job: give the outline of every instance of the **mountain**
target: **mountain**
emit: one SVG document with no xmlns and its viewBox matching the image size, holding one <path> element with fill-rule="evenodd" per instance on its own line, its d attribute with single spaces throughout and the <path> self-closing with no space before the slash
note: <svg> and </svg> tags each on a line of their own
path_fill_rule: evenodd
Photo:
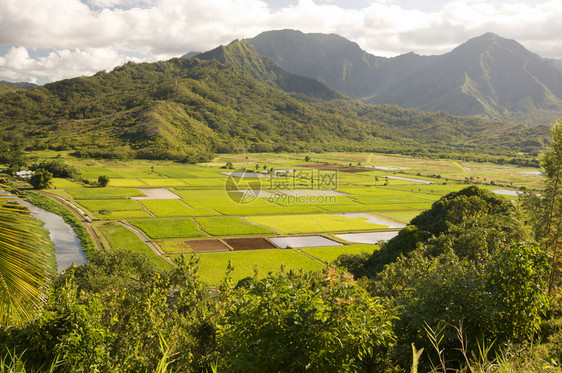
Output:
<svg viewBox="0 0 562 373">
<path fill-rule="evenodd" d="M 317 80 L 290 73 L 281 68 L 273 59 L 261 55 L 245 40 L 241 41 L 235 40 L 227 46 L 220 46 L 213 50 L 195 55 L 195 58 L 203 60 L 215 60 L 221 63 L 238 67 L 246 72 L 254 78 L 289 93 L 302 94 L 306 96 L 328 100 L 344 97 L 339 93 Z"/>
<path fill-rule="evenodd" d="M 37 87 L 37 85 L 32 83 L 22 82 L 13 83 L 5 81 L 0 81 L 0 94 L 17 91 L 30 89 L 33 88 Z"/>
<path fill-rule="evenodd" d="M 470 40 L 446 54 L 433 59 L 430 63 L 420 64 L 417 69 L 405 74 L 395 83 L 376 90 L 374 94 L 367 102 L 374 103 L 390 103 L 405 107 L 412 107 L 427 111 L 443 110 L 455 115 L 482 115 L 496 119 L 512 119 L 515 115 L 532 112 L 552 111 L 558 113 L 562 108 L 562 71 L 559 67 L 529 51 L 515 41 L 502 38 L 494 34 L 489 33 Z"/>
<path fill-rule="evenodd" d="M 300 75 L 309 77 L 324 83 L 350 97 L 357 98 L 370 96 L 373 92 L 374 84 L 377 80 L 377 69 L 388 60 L 387 59 L 371 55 L 360 49 L 358 45 L 340 36 L 333 34 L 305 34 L 299 31 L 290 30 L 264 32 L 254 38 L 246 40 L 261 54 L 271 58 L 287 71 Z"/>
<path fill-rule="evenodd" d="M 272 58 L 284 69 L 293 73 L 314 78 L 351 97 L 375 104 L 392 104 L 431 112 L 442 111 L 455 115 L 478 115 L 492 119 L 496 119 L 547 124 L 557 118 L 562 107 L 562 68 L 551 60 L 544 59 L 526 49 L 517 42 L 488 33 L 468 41 L 447 54 L 436 56 L 421 56 L 410 53 L 391 58 L 376 57 L 364 51 L 355 43 L 336 35 L 310 34 L 289 30 L 266 32 L 247 40 L 259 53 Z"/>
<path fill-rule="evenodd" d="M 186 54 L 180 57 L 183 58 L 191 58 L 196 56 L 202 52 L 191 51 Z"/>
<path fill-rule="evenodd" d="M 63 80 L 32 89 L 0 95 L 0 156 L 8 156 L 18 149 L 38 149 L 73 150 L 76 155 L 89 157 L 170 159 L 197 162 L 210 158 L 214 152 L 282 152 L 365 151 L 448 157 L 455 156 L 462 159 L 514 161 L 519 164 L 528 163 L 530 158 L 517 156 L 518 151 L 536 155 L 550 138 L 548 127 L 534 128 L 502 122 L 492 122 L 477 118 L 460 118 L 441 113 L 429 113 L 387 105 L 379 106 L 367 105 L 348 98 L 321 100 L 299 94 L 294 96 L 257 79 L 234 63 L 225 64 L 214 60 L 176 59 L 154 63 L 128 63 L 109 72 L 102 71 L 92 76 Z M 245 50 L 245 43 L 238 43 L 234 49 L 241 53 L 235 59 L 224 47 L 218 55 L 226 55 L 239 63 L 250 62 L 259 77 L 271 77 L 270 67 L 277 72 L 276 65 L 259 65 L 251 49 Z"/>
</svg>

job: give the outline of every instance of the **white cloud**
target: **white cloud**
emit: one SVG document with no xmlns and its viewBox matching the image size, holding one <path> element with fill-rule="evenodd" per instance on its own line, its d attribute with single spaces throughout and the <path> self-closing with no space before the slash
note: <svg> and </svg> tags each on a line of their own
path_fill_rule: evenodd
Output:
<svg viewBox="0 0 562 373">
<path fill-rule="evenodd" d="M 0 71 L 3 71 L 3 77 L 15 81 L 26 81 L 36 83 L 41 83 L 79 76 L 86 75 L 91 75 L 101 70 L 109 70 L 130 60 L 140 62 L 139 58 L 129 57 L 120 54 L 116 51 L 111 49 L 96 49 L 78 50 L 63 49 L 50 52 L 47 56 L 35 58 L 31 58 L 27 49 L 23 47 L 12 47 L 5 56 L 0 57 Z"/>
<path fill-rule="evenodd" d="M 87 74 L 125 62 L 128 55 L 141 55 L 148 59 L 165 59 L 192 51 L 204 51 L 237 39 L 252 37 L 265 30 L 291 28 L 309 32 L 337 33 L 357 43 L 364 49 L 376 55 L 391 56 L 412 51 L 422 54 L 438 54 L 446 52 L 469 39 L 489 31 L 504 37 L 516 39 L 529 49 L 545 57 L 562 58 L 562 45 L 559 41 L 562 34 L 562 2 L 555 0 L 535 1 L 531 0 L 497 1 L 465 0 L 441 0 L 442 6 L 425 11 L 421 5 L 428 1 L 399 0 L 353 1 L 353 6 L 342 0 L 311 0 L 287 1 L 288 6 L 271 8 L 263 0 L 5 0 L 0 2 L 0 44 L 19 46 L 1 57 L 0 76 L 8 78 L 15 75 L 54 80 L 64 76 Z M 32 58 L 26 52 L 38 48 L 55 50 L 47 58 Z M 72 64 L 67 74 L 62 70 Z"/>
</svg>

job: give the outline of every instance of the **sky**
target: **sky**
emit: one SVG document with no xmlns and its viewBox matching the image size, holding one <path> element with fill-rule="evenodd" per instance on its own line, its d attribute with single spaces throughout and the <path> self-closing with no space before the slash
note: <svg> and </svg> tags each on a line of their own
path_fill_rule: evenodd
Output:
<svg viewBox="0 0 562 373">
<path fill-rule="evenodd" d="M 378 56 L 390 57 L 409 52 L 425 55 L 443 54 L 472 38 L 491 31 L 503 37 L 516 40 L 528 49 L 542 57 L 562 59 L 562 1 L 557 0 L 316 0 L 0 0 L 0 80 L 15 82 L 23 81 L 41 84 L 78 76 L 89 76 L 101 70 L 111 71 L 115 67 L 130 61 L 139 62 L 154 62 L 180 56 L 191 51 L 205 51 L 238 39 L 251 38 L 267 30 L 294 29 L 309 33 L 335 33 L 355 42 L 365 51 Z"/>
</svg>

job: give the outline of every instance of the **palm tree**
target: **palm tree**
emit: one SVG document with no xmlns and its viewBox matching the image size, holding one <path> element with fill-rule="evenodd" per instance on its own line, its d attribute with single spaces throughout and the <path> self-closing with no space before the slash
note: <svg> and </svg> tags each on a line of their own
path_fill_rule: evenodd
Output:
<svg viewBox="0 0 562 373">
<path fill-rule="evenodd" d="M 31 320 L 36 312 L 40 310 L 45 300 L 50 278 L 46 250 L 47 244 L 42 236 L 35 232 L 40 226 L 36 220 L 31 218 L 28 212 L 17 205 L 9 204 L 4 195 L 4 200 L 0 202 L 0 326 L 19 325 Z"/>
</svg>

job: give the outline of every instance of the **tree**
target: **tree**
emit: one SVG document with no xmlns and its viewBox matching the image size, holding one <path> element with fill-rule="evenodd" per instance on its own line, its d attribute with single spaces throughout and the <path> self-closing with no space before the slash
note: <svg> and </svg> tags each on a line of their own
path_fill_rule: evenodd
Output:
<svg viewBox="0 0 562 373">
<path fill-rule="evenodd" d="M 98 177 L 98 186 L 102 187 L 106 187 L 109 183 L 110 179 L 108 176 L 104 175 Z"/>
<path fill-rule="evenodd" d="M 425 211 L 413 219 L 408 226 L 401 230 L 398 235 L 384 244 L 379 251 L 375 251 L 367 264 L 369 271 L 378 272 L 387 264 L 392 262 L 401 255 L 407 255 L 422 244 L 428 247 L 428 254 L 435 256 L 450 249 L 454 251 L 459 257 L 474 260 L 482 259 L 498 250 L 506 242 L 517 242 L 527 238 L 526 231 L 523 226 L 518 212 L 511 201 L 475 186 L 470 186 L 459 191 L 447 194 L 434 203 L 431 209 Z"/>
<path fill-rule="evenodd" d="M 29 180 L 29 182 L 35 190 L 36 189 L 45 189 L 49 187 L 51 183 L 51 180 L 53 176 L 53 174 L 45 169 L 40 168 L 34 171 L 36 172 L 33 174 Z"/>
<path fill-rule="evenodd" d="M 549 278 L 549 293 L 553 286 L 555 275 L 560 269 L 559 264 L 559 245 L 562 221 L 562 135 L 562 119 L 558 119 L 552 130 L 552 142 L 548 150 L 541 155 L 540 162 L 545 180 L 546 187 L 545 192 L 545 209 L 544 214 L 546 225 L 544 233 L 542 238 L 545 246 L 551 256 L 551 272 Z"/>
<path fill-rule="evenodd" d="M 377 279 L 373 286 L 375 293 L 389 298 L 397 306 L 398 314 L 394 324 L 399 346 L 397 352 L 402 361 L 408 361 L 411 355 L 410 344 L 414 343 L 417 348 L 423 347 L 426 351 L 423 360 L 436 359 L 429 339 L 425 330 L 440 331 L 440 347 L 448 353 L 447 360 L 457 363 L 463 361 L 460 342 L 456 329 L 461 327 L 469 355 L 476 352 L 479 343 L 493 341 L 496 349 L 509 340 L 516 343 L 528 341 L 539 328 L 541 320 L 548 308 L 548 298 L 546 294 L 546 280 L 549 269 L 546 256 L 536 243 L 518 243 L 507 246 L 491 255 L 484 265 L 463 260 L 450 250 L 436 257 L 426 256 L 422 248 L 418 249 L 408 257 L 401 257 L 378 274 Z"/>
<path fill-rule="evenodd" d="M 560 272 L 560 236 L 562 232 L 562 119 L 558 119 L 552 129 L 552 141 L 549 148 L 545 152 L 541 154 L 539 158 L 546 187 L 540 196 L 532 193 L 526 194 L 523 198 L 523 204 L 531 215 L 531 219 L 534 229 L 536 239 L 548 253 L 550 257 L 551 272 L 549 276 L 549 293 L 552 291 L 555 280 Z"/>
<path fill-rule="evenodd" d="M 0 204 L 0 325 L 5 326 L 22 324 L 31 320 L 36 312 L 41 308 L 46 298 L 46 294 L 50 278 L 47 262 L 46 243 L 40 235 L 32 231 L 40 226 L 37 221 L 29 219 L 27 213 L 19 209 L 15 209 L 8 204 Z"/>
<path fill-rule="evenodd" d="M 289 273 L 273 274 L 262 280 L 249 279 L 231 295 L 225 319 L 219 329 L 219 339 L 227 352 L 222 370 L 229 371 L 311 371 L 334 372 L 383 371 L 385 356 L 394 339 L 391 327 L 391 313 L 381 302 L 380 298 L 372 297 L 352 279 L 351 275 L 340 273 L 333 269 L 328 269 L 321 273 L 298 275 Z"/>
</svg>

